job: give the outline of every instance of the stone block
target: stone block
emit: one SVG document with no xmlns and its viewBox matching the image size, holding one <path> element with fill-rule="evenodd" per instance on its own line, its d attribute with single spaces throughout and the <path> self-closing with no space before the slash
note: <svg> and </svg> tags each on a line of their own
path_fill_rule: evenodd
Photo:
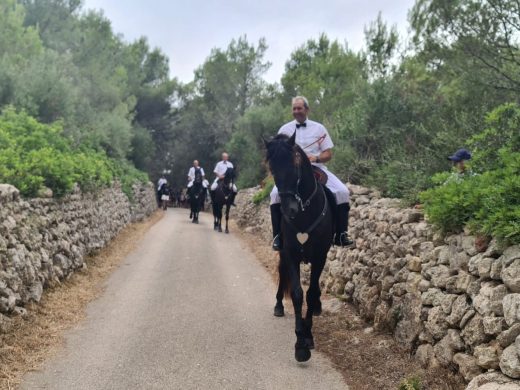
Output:
<svg viewBox="0 0 520 390">
<path fill-rule="evenodd" d="M 504 350 L 501 356 L 499 365 L 502 372 L 511 378 L 520 379 L 520 358 L 517 353 L 515 345 L 511 345 Z"/>
<path fill-rule="evenodd" d="M 520 293 L 520 259 L 516 259 L 511 262 L 507 267 L 503 268 L 500 275 L 504 283 L 512 292 L 516 293 Z"/>
<path fill-rule="evenodd" d="M 520 322 L 520 294 L 516 293 L 514 294 L 510 294 L 506 295 L 503 299 L 503 311 L 506 322 L 510 327 L 515 323 Z"/>
<path fill-rule="evenodd" d="M 454 355 L 453 360 L 459 367 L 459 371 L 464 378 L 468 382 L 478 375 L 482 373 L 482 369 L 478 365 L 475 358 L 471 356 L 464 353 L 458 353 Z"/>
</svg>

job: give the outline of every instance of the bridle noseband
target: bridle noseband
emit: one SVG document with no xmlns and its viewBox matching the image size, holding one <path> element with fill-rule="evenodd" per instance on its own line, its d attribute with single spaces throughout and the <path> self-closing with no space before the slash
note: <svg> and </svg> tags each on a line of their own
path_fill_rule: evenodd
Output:
<svg viewBox="0 0 520 390">
<path fill-rule="evenodd" d="M 314 181 L 314 189 L 310 196 L 305 200 L 302 197 L 299 192 L 299 187 L 301 179 L 301 165 L 298 165 L 297 175 L 298 175 L 295 192 L 291 190 L 280 192 L 279 193 L 280 196 L 293 196 L 298 203 L 301 211 L 305 211 L 306 208 L 310 206 L 311 201 L 317 193 L 318 185 L 315 177 L 313 175 Z"/>
</svg>

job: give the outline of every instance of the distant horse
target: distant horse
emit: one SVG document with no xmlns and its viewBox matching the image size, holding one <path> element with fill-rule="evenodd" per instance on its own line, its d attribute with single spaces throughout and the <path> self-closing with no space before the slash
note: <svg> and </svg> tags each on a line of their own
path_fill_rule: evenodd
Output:
<svg viewBox="0 0 520 390">
<path fill-rule="evenodd" d="M 212 195 L 212 204 L 214 219 L 214 230 L 222 233 L 222 227 L 223 207 L 226 206 L 225 217 L 226 224 L 225 227 L 225 233 L 229 233 L 228 225 L 229 213 L 233 198 L 233 187 L 235 174 L 233 168 L 228 168 L 223 179 L 219 179 L 217 187 Z"/>
<path fill-rule="evenodd" d="M 206 189 L 203 185 L 202 175 L 200 170 L 195 170 L 195 177 L 192 185 L 188 190 L 189 199 L 190 205 L 190 219 L 192 219 L 192 223 L 198 223 L 199 215 L 200 210 L 203 209 L 203 206 L 206 194 Z"/>
<path fill-rule="evenodd" d="M 295 134 L 290 138 L 284 135 L 278 135 L 269 141 L 264 141 L 267 151 L 267 160 L 281 199 L 282 220 L 281 229 L 283 248 L 280 252 L 279 271 L 279 283 L 274 312 L 275 316 L 284 316 L 283 296 L 290 293 L 295 313 L 295 329 L 297 340 L 295 346 L 295 359 L 300 362 L 309 360 L 311 356 L 310 349 L 315 348 L 312 332 L 312 316 L 321 314 L 319 278 L 324 267 L 328 251 L 332 243 L 334 230 L 334 218 L 332 212 L 330 193 L 326 193 L 325 187 L 318 183 L 314 175 L 312 166 L 304 151 L 295 142 Z M 307 310 L 304 320 L 302 316 L 303 292 L 300 280 L 300 265 L 302 261 L 311 263 L 311 272 L 310 285 L 306 294 Z"/>
<path fill-rule="evenodd" d="M 170 200 L 171 193 L 169 186 L 165 183 L 163 184 L 162 184 L 158 192 L 160 203 L 159 207 L 166 211 L 168 204 Z"/>
</svg>

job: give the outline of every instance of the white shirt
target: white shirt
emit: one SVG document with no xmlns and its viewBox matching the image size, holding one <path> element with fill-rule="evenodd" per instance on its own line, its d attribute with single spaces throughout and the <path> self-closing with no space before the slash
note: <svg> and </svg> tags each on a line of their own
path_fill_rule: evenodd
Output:
<svg viewBox="0 0 520 390">
<path fill-rule="evenodd" d="M 228 168 L 234 168 L 232 163 L 229 161 L 225 161 L 223 160 L 217 163 L 213 172 L 218 176 L 224 176 Z"/>
<path fill-rule="evenodd" d="M 161 186 L 166 183 L 167 183 L 167 180 L 164 178 L 160 178 L 158 182 L 158 190 L 160 190 Z"/>
<path fill-rule="evenodd" d="M 324 151 L 332 148 L 334 145 L 328 132 L 324 126 L 317 122 L 308 119 L 305 121 L 306 127 L 301 126 L 300 129 L 296 127 L 297 122 L 294 120 L 284 125 L 279 129 L 278 134 L 284 134 L 291 137 L 296 130 L 296 137 L 295 142 L 303 149 L 306 154 L 317 157 Z M 323 168 L 325 166 L 321 163 L 312 163 Z"/>
<path fill-rule="evenodd" d="M 195 167 L 192 166 L 189 171 L 188 174 L 189 180 L 192 181 L 195 179 Z M 205 173 L 202 167 L 199 167 L 201 172 L 202 176 L 205 176 Z"/>
</svg>

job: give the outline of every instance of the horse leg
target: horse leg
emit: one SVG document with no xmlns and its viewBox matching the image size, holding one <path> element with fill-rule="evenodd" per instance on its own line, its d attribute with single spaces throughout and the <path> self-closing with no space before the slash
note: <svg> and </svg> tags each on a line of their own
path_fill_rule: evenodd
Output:
<svg viewBox="0 0 520 390">
<path fill-rule="evenodd" d="M 288 258 L 288 254 L 284 252 L 281 253 L 283 263 L 289 261 L 289 267 L 290 291 L 294 309 L 295 319 L 295 331 L 297 339 L 295 346 L 295 359 L 299 362 L 309 361 L 311 354 L 305 340 L 305 324 L 302 317 L 303 291 L 301 286 L 299 261 Z"/>
<path fill-rule="evenodd" d="M 278 270 L 279 278 L 278 289 L 276 295 L 276 304 L 274 308 L 274 316 L 279 317 L 284 316 L 284 309 L 283 302 L 284 294 L 288 287 L 288 276 L 286 267 L 284 263 L 283 264 L 280 258 Z"/>
<path fill-rule="evenodd" d="M 229 232 L 228 226 L 229 214 L 230 208 L 230 204 L 226 204 L 226 208 L 225 219 L 226 223 L 225 228 L 225 233 L 228 234 Z"/>
<path fill-rule="evenodd" d="M 212 205 L 212 210 L 214 218 L 214 230 L 216 231 L 218 228 L 218 206 L 216 205 L 215 198 L 213 191 L 210 191 L 210 195 L 212 200 L 211 207 Z"/>
<path fill-rule="evenodd" d="M 309 288 L 307 292 L 307 306 L 311 309 L 312 313 L 311 314 L 315 316 L 319 316 L 322 312 L 322 306 L 320 298 L 321 296 L 321 292 L 319 283 L 319 279 L 323 270 L 325 264 L 326 258 L 326 254 L 320 258 L 321 260 L 313 263 L 311 267 L 311 274 Z"/>
<path fill-rule="evenodd" d="M 319 283 L 319 279 L 325 263 L 326 255 L 324 255 L 323 260 L 313 263 L 311 270 L 310 284 L 306 294 L 307 310 L 305 320 L 305 341 L 309 349 L 314 349 L 314 341 L 312 333 L 313 319 L 312 317 L 320 315 L 322 311 L 322 307 L 320 298 L 321 294 Z"/>
<path fill-rule="evenodd" d="M 218 216 L 218 232 L 222 232 L 222 207 L 219 207 Z"/>
</svg>

